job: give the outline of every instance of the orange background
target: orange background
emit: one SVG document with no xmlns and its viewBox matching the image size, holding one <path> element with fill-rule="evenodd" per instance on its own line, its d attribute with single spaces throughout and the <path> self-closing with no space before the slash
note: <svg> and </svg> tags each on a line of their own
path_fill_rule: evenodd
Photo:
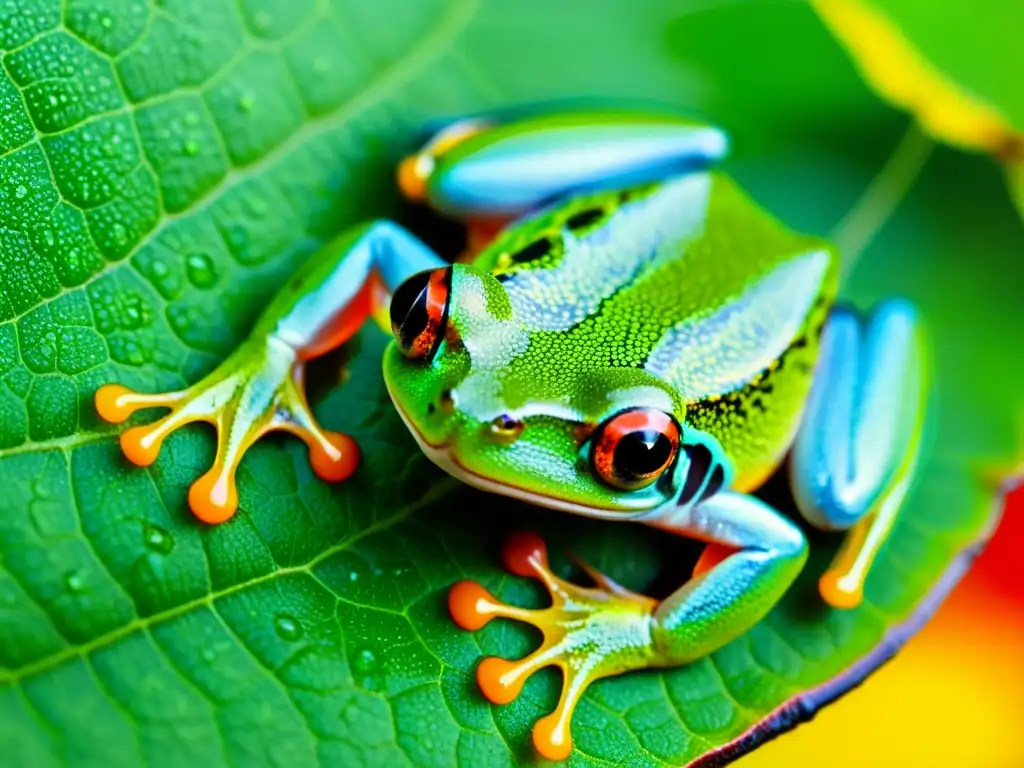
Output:
<svg viewBox="0 0 1024 768">
<path fill-rule="evenodd" d="M 895 658 L 867 680 L 864 685 L 823 710 L 814 721 L 770 743 L 737 763 L 744 768 L 777 768 L 781 766 L 902 766 L 965 766 L 969 768 L 1024 768 L 1024 517 L 1024 485 L 1009 496 L 1002 521 L 989 546 L 929 624 Z"/>
</svg>

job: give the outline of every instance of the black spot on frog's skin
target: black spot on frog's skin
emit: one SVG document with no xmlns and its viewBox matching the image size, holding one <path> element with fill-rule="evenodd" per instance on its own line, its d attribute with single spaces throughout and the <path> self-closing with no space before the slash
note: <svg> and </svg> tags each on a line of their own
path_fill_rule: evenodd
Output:
<svg viewBox="0 0 1024 768">
<path fill-rule="evenodd" d="M 724 469 L 720 466 L 716 466 L 707 485 L 700 498 L 698 503 L 707 499 L 719 491 L 724 483 Z"/>
<path fill-rule="evenodd" d="M 689 464 L 683 490 L 679 498 L 678 504 L 684 504 L 691 500 L 703 483 L 712 463 L 712 456 L 710 451 L 705 445 L 697 444 L 684 446 L 684 450 L 689 458 Z"/>
<path fill-rule="evenodd" d="M 511 259 L 518 263 L 526 263 L 535 260 L 544 256 L 551 252 L 552 248 L 552 244 L 550 238 L 544 237 L 533 242 L 511 255 Z"/>
<path fill-rule="evenodd" d="M 574 214 L 566 220 L 566 225 L 569 229 L 574 231 L 584 229 L 598 221 L 604 217 L 604 211 L 599 208 L 590 208 L 578 212 Z"/>
</svg>

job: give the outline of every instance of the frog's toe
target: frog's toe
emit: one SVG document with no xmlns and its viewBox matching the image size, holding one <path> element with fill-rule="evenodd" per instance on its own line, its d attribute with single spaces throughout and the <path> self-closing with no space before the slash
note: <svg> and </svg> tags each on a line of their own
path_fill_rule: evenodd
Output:
<svg viewBox="0 0 1024 768">
<path fill-rule="evenodd" d="M 151 394 L 140 393 L 118 384 L 107 384 L 100 387 L 94 395 L 94 403 L 100 417 L 111 423 L 121 423 L 131 416 L 135 411 L 145 408 L 156 407 L 172 407 L 183 399 L 186 393 L 178 392 Z"/>
<path fill-rule="evenodd" d="M 501 554 L 506 568 L 514 574 L 539 578 L 551 596 L 550 608 L 528 609 L 502 603 L 475 581 L 459 581 L 449 592 L 449 610 L 455 622 L 466 630 L 477 630 L 496 617 L 518 620 L 541 629 L 544 638 L 540 647 L 526 658 L 513 661 L 488 656 L 479 664 L 476 676 L 483 695 L 494 704 L 507 704 L 518 696 L 526 680 L 539 669 L 555 665 L 563 672 L 562 694 L 554 711 L 536 722 L 532 738 L 539 753 L 552 760 L 566 760 L 572 749 L 570 724 L 574 708 L 589 685 L 598 679 L 652 664 L 651 625 L 656 601 L 629 591 L 584 563 L 583 567 L 594 579 L 596 587 L 582 587 L 562 580 L 549 569 L 544 543 L 536 534 L 524 533 L 510 537 Z"/>
<path fill-rule="evenodd" d="M 191 388 L 179 392 L 151 395 L 139 394 L 117 384 L 102 386 L 94 398 L 101 418 L 117 423 L 124 421 L 136 410 L 156 406 L 170 407 L 170 413 L 149 425 L 132 427 L 121 434 L 122 451 L 131 462 L 145 467 L 156 461 L 164 439 L 181 426 L 196 421 L 213 423 L 218 433 L 216 456 L 212 468 L 191 486 L 188 496 L 190 509 L 203 522 L 214 524 L 231 519 L 238 507 L 238 495 L 235 482 L 236 471 L 247 450 L 263 435 L 272 430 L 287 431 L 303 439 L 309 448 L 311 465 L 318 476 L 327 481 L 340 481 L 352 474 L 359 462 L 359 448 L 350 436 L 321 429 L 313 416 L 301 388 L 304 363 L 292 359 L 246 354 L 231 358 L 220 368 Z"/>
<path fill-rule="evenodd" d="M 272 423 L 269 428 L 286 431 L 300 438 L 307 444 L 311 466 L 318 477 L 327 482 L 339 482 L 348 478 L 359 465 L 361 454 L 358 444 L 350 435 L 322 429 L 313 415 L 298 383 L 293 382 L 285 386 Z"/>
<path fill-rule="evenodd" d="M 157 407 L 171 408 L 171 413 L 149 425 L 130 428 L 121 434 L 120 443 L 124 454 L 133 463 L 139 466 L 148 466 L 157 460 L 164 438 L 184 424 L 208 419 L 194 407 L 190 407 L 192 398 L 191 390 L 149 394 L 139 393 L 117 384 L 108 384 L 99 388 L 94 396 L 95 406 L 100 417 L 111 423 L 122 423 L 138 410 Z"/>
</svg>

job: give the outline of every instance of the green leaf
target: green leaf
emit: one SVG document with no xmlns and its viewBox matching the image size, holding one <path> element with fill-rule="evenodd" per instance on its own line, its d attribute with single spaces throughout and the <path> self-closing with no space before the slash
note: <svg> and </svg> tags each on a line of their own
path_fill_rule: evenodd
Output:
<svg viewBox="0 0 1024 768">
<path fill-rule="evenodd" d="M 953 9 L 911 0 L 809 0 L 819 16 L 850 55 L 867 83 L 883 98 L 895 106 L 912 113 L 926 131 L 938 139 L 963 148 L 985 152 L 1009 160 L 1019 160 L 1024 153 L 1024 102 L 1011 76 L 1013 60 L 1021 61 L 1021 54 L 1014 35 L 1005 31 L 1013 28 L 1020 10 L 1007 0 L 982 0 L 979 7 Z"/>
<path fill-rule="evenodd" d="M 739 30 L 752 44 L 749 61 L 758 62 L 756 24 L 767 10 L 688 13 L 651 0 L 596 14 L 590 2 L 383 2 L 291 0 L 8 0 L 0 6 L 0 485 L 0 744 L 25 765 L 247 764 L 497 765 L 532 761 L 529 725 L 553 707 L 558 680 L 542 672 L 509 707 L 491 707 L 477 694 L 471 673 L 482 653 L 521 656 L 536 640 L 521 627 L 497 623 L 474 635 L 454 628 L 444 611 L 445 590 L 460 577 L 479 578 L 507 601 L 539 601 L 537 588 L 498 570 L 496 550 L 507 531 L 528 525 L 551 539 L 553 554 L 569 545 L 631 588 L 682 582 L 697 546 L 640 527 L 573 519 L 463 489 L 428 465 L 391 409 L 378 374 L 384 334 L 368 328 L 347 351 L 350 375 L 339 386 L 341 357 L 325 359 L 311 375 L 322 422 L 359 438 L 366 463 L 350 482 L 332 487 L 316 480 L 297 440 L 266 438 L 246 457 L 238 476 L 242 510 L 229 525 L 204 528 L 186 510 L 185 491 L 212 461 L 212 436 L 198 427 L 173 435 L 153 468 L 131 468 L 91 409 L 92 392 L 106 380 L 152 391 L 194 382 L 240 341 L 277 283 L 323 242 L 355 220 L 397 213 L 390 169 L 427 118 L 561 97 L 618 96 L 700 106 L 752 137 L 771 102 L 753 86 L 733 102 L 717 98 L 731 73 L 710 59 Z M 937 395 L 932 440 L 915 493 L 869 579 L 866 605 L 853 612 L 824 611 L 813 593 L 813 583 L 838 541 L 816 534 L 813 561 L 785 601 L 747 635 L 688 668 L 623 676 L 594 685 L 574 717 L 575 763 L 677 764 L 752 745 L 809 713 L 875 667 L 932 610 L 990 524 L 995 488 L 985 470 L 1010 462 L 1016 448 L 1010 418 L 1023 363 L 1004 346 L 1024 332 L 1012 279 L 1023 239 L 994 174 L 944 154 L 904 213 L 867 254 L 849 291 L 864 304 L 896 290 L 921 304 L 934 340 Z M 769 155 L 740 155 L 733 168 L 760 198 L 794 224 L 820 233 L 839 217 L 876 167 L 893 123 L 863 104 L 859 82 L 839 65 L 816 83 L 839 96 L 816 112 L 818 128 L 792 142 L 787 126 L 804 124 L 805 99 L 791 96 L 767 128 Z M 812 70 L 825 39 L 805 7 L 778 9 L 777 24 L 799 18 L 803 42 L 786 53 L 798 72 Z M 781 71 L 769 89 L 790 94 L 801 87 Z M 704 55 L 679 44 L 706 30 Z M 863 118 L 846 131 L 832 130 L 851 110 Z M 864 125 L 877 127 L 878 142 L 865 142 Z"/>
<path fill-rule="evenodd" d="M 1019 132 L 1024 132 L 1024 96 L 1015 73 L 1024 68 L 1024 51 L 1019 44 L 1020 4 L 1013 0 L 980 0 L 969 5 L 961 3 L 923 3 L 918 0 L 869 0 L 892 20 L 935 67 L 967 92 L 997 107 Z"/>
</svg>

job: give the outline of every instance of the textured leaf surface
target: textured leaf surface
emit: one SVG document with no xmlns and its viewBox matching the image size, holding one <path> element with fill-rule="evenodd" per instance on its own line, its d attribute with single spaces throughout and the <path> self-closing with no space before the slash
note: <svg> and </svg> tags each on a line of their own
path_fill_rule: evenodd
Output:
<svg viewBox="0 0 1024 768">
<path fill-rule="evenodd" d="M 771 101 L 733 106 L 720 98 L 731 74 L 711 60 L 718 49 L 682 45 L 706 28 L 730 40 L 738 15 L 663 11 L 660 2 L 598 17 L 588 3 L 348 2 L 245 0 L 0 0 L 0 485 L 0 745 L 25 765 L 246 764 L 496 765 L 532 760 L 528 727 L 554 704 L 558 679 L 541 673 L 511 707 L 491 708 L 476 693 L 470 674 L 481 654 L 523 655 L 536 639 L 517 626 L 495 624 L 475 636 L 455 630 L 444 613 L 444 591 L 458 577 L 480 578 L 507 601 L 536 602 L 536 589 L 497 570 L 495 549 L 507 530 L 527 525 L 586 556 L 631 587 L 667 591 L 685 578 L 695 547 L 639 528 L 569 519 L 461 489 L 421 458 L 383 394 L 378 367 L 384 335 L 368 329 L 353 346 L 347 384 L 338 387 L 340 359 L 327 359 L 313 374 L 322 421 L 359 437 L 367 459 L 355 480 L 335 488 L 314 480 L 298 441 L 270 438 L 253 449 L 240 470 L 241 513 L 229 525 L 204 529 L 185 510 L 186 489 L 212 459 L 212 435 L 195 428 L 169 438 L 160 461 L 147 471 L 125 465 L 113 434 L 92 415 L 90 395 L 108 379 L 149 391 L 195 381 L 241 338 L 277 282 L 322 242 L 352 221 L 395 211 L 389 168 L 423 120 L 441 115 L 558 96 L 616 95 L 698 103 L 751 137 Z M 1011 457 L 1014 436 L 1008 414 L 1023 370 L 1006 343 L 1024 333 L 1012 280 L 1023 239 L 993 175 L 946 157 L 903 217 L 865 260 L 850 295 L 866 302 L 895 290 L 915 297 L 932 325 L 938 385 L 933 445 L 912 502 L 868 583 L 867 604 L 855 612 L 825 612 L 813 597 L 813 583 L 837 542 L 819 535 L 806 577 L 760 626 L 709 658 L 683 669 L 631 675 L 594 685 L 575 715 L 576 764 L 681 765 L 737 739 L 779 706 L 840 676 L 912 616 L 933 585 L 986 529 L 992 489 L 980 470 Z M 818 153 L 780 141 L 771 164 L 736 164 L 740 178 L 793 223 L 821 232 L 842 213 L 878 158 L 857 156 L 864 134 L 855 131 Z M 863 90 L 838 57 L 819 87 L 833 95 L 821 120 L 827 123 L 863 104 Z M 827 39 L 809 33 L 805 49 L 786 54 L 810 71 Z M 766 134 L 780 137 L 804 119 L 795 108 L 774 116 Z M 951 202 L 950 178 L 963 193 Z"/>
<path fill-rule="evenodd" d="M 1024 131 L 1024 97 L 1015 74 L 1024 66 L 1024 52 L 1019 44 L 1020 6 L 1015 0 L 983 0 L 969 5 L 960 3 L 927 3 L 916 0 L 866 0 L 886 14 L 937 68 L 966 91 L 997 107 L 1019 131 Z"/>
<path fill-rule="evenodd" d="M 995 28 L 1012 26 L 1019 9 L 1004 0 L 983 0 L 985 11 L 973 6 L 970 12 L 908 0 L 812 0 L 813 7 L 854 59 L 863 76 L 882 97 L 914 114 L 929 134 L 955 145 L 1014 159 L 1021 154 L 1021 94 L 1008 76 L 1010 60 L 1020 60 L 1020 49 L 1009 35 L 1001 37 Z M 985 55 L 979 55 L 978 44 L 983 39 L 986 45 Z"/>
</svg>

